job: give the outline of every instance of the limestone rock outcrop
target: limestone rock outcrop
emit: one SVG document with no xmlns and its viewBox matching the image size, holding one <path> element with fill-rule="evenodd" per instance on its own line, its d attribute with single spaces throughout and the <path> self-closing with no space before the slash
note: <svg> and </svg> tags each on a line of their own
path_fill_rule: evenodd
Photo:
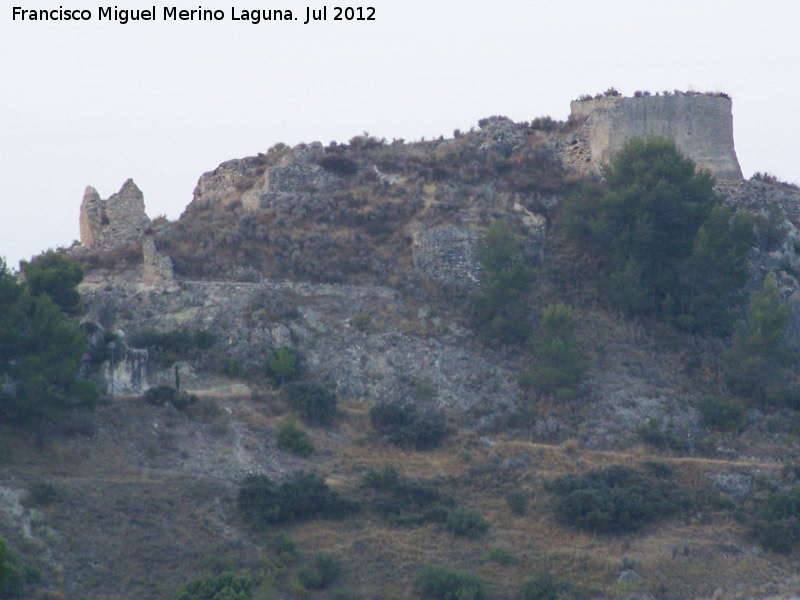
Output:
<svg viewBox="0 0 800 600">
<path fill-rule="evenodd" d="M 458 282 L 472 288 L 478 284 L 480 267 L 473 251 L 474 246 L 482 234 L 478 231 L 450 225 L 442 225 L 425 230 L 414 236 L 416 242 L 413 253 L 413 263 L 416 269 L 423 273 L 428 279 L 452 283 Z"/>
</svg>

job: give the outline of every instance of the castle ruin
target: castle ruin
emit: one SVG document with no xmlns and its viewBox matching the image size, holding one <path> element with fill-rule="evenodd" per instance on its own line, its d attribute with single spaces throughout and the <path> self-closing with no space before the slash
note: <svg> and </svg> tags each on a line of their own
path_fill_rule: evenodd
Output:
<svg viewBox="0 0 800 600">
<path fill-rule="evenodd" d="M 742 174 L 734 148 L 733 133 L 732 102 L 725 94 L 682 93 L 677 92 L 660 95 L 638 94 L 634 97 L 607 95 L 577 100 L 571 103 L 571 119 L 585 120 L 591 164 L 596 168 L 608 162 L 630 138 L 659 136 L 672 140 L 683 153 L 720 180 L 731 181 L 742 180 Z"/>
<path fill-rule="evenodd" d="M 122 245 L 141 238 L 151 221 L 145 212 L 143 195 L 132 179 L 128 179 L 122 186 L 119 192 L 111 196 L 106 200 L 101 199 L 96 189 L 91 186 L 87 186 L 80 209 L 80 228 L 81 242 L 86 246 L 104 248 Z"/>
</svg>

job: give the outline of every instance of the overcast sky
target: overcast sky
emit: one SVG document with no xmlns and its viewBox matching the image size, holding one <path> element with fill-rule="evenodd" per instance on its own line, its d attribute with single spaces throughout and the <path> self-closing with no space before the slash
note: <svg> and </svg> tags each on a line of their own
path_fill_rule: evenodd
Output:
<svg viewBox="0 0 800 600">
<path fill-rule="evenodd" d="M 8 0 L 0 10 L 0 176 L 2 183 L 0 251 L 10 266 L 52 247 L 67 245 L 79 237 L 79 207 L 85 187 L 92 184 L 105 199 L 131 177 L 143 191 L 148 215 L 177 218 L 191 199 L 197 178 L 223 161 L 263 152 L 278 142 L 345 141 L 363 132 L 388 139 L 451 136 L 454 129 L 469 129 L 482 117 L 500 114 L 521 122 L 543 115 L 565 120 L 572 99 L 613 86 L 627 96 L 638 90 L 725 91 L 733 98 L 735 148 L 745 176 L 762 170 L 800 184 L 800 40 L 800 3 L 796 0 L 672 0 L 666 3 L 625 0 L 550 2 L 531 0 L 377 0 L 349 6 L 374 6 L 376 21 L 333 22 L 333 3 L 328 3 L 328 22 L 304 25 L 306 7 L 323 7 L 290 0 L 216 0 L 204 2 L 120 0 L 108 6 L 97 0 Z M 91 22 L 12 22 L 12 6 L 28 9 L 53 8 L 88 9 Z M 231 10 L 264 8 L 292 9 L 299 21 L 254 24 L 231 20 Z M 156 7 L 157 21 L 121 23 L 97 21 L 99 5 L 126 9 Z M 223 9 L 225 21 L 164 22 L 163 7 Z"/>
</svg>

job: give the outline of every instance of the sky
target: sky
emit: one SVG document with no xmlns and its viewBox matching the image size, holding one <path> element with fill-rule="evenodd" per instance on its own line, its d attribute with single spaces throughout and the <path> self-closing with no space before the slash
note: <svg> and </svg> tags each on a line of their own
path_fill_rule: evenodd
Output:
<svg viewBox="0 0 800 600">
<path fill-rule="evenodd" d="M 177 219 L 190 201 L 198 178 L 224 161 L 264 152 L 277 143 L 346 141 L 365 132 L 389 139 L 452 136 L 454 129 L 468 130 L 484 117 L 501 114 L 522 122 L 544 115 L 566 120 L 571 100 L 614 87 L 627 96 L 638 90 L 724 91 L 732 97 L 736 153 L 746 178 L 759 170 L 800 185 L 800 42 L 797 37 L 800 3 L 795 0 L 672 0 L 668 2 L 573 0 L 569 2 L 526 0 L 366 0 L 363 4 L 307 3 L 290 0 L 161 1 L 118 0 L 113 5 L 97 0 L 7 0 L 0 9 L 0 253 L 10 268 L 50 248 L 69 245 L 79 237 L 79 209 L 85 187 L 92 184 L 105 199 L 131 177 L 143 191 L 148 215 Z M 89 10 L 89 21 L 13 21 L 13 6 L 23 9 Z M 155 8 L 156 20 L 123 23 L 98 19 L 99 6 L 130 10 Z M 232 20 L 232 13 L 263 8 L 292 10 L 298 21 L 249 22 Z M 164 8 L 222 10 L 221 21 L 176 21 L 163 19 Z M 374 21 L 333 21 L 335 6 L 374 7 Z M 304 24 L 307 7 L 317 10 L 327 5 L 327 21 Z"/>
</svg>

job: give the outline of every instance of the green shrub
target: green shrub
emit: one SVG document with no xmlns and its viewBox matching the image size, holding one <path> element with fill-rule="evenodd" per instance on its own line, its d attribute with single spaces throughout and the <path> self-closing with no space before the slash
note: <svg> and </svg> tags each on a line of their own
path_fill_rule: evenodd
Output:
<svg viewBox="0 0 800 600">
<path fill-rule="evenodd" d="M 555 516 L 559 523 L 596 533 L 615 534 L 636 532 L 646 524 L 666 518 L 692 506 L 691 498 L 671 481 L 649 477 L 633 469 L 621 466 L 613 466 L 603 470 L 593 471 L 584 476 L 568 475 L 549 482 L 545 487 L 559 496 L 555 506 Z"/>
<path fill-rule="evenodd" d="M 290 418 L 281 422 L 278 427 L 277 434 L 277 444 L 279 448 L 293 453 L 299 456 L 307 457 L 314 453 L 315 449 L 312 441 L 308 434 L 298 427 L 294 418 Z"/>
<path fill-rule="evenodd" d="M 370 411 L 370 417 L 373 427 L 392 444 L 405 447 L 412 447 L 418 450 L 428 450 L 438 447 L 444 439 L 450 433 L 443 414 L 431 411 L 423 413 L 418 411 L 416 405 L 385 404 L 373 407 Z"/>
<path fill-rule="evenodd" d="M 542 323 L 534 336 L 533 344 L 536 355 L 536 361 L 521 378 L 520 382 L 523 387 L 543 393 L 555 394 L 557 398 L 565 400 L 570 399 L 576 395 L 575 387 L 587 368 L 573 335 L 573 310 L 562 303 L 544 307 Z"/>
<path fill-rule="evenodd" d="M 228 571 L 216 576 L 210 576 L 194 578 L 185 584 L 174 596 L 172 600 L 251 600 L 253 584 L 251 578 Z"/>
<path fill-rule="evenodd" d="M 475 252 L 481 266 L 481 288 L 471 299 L 473 322 L 482 342 L 490 344 L 510 344 L 521 343 L 528 339 L 532 318 L 527 296 L 532 288 L 535 277 L 533 271 L 527 264 L 531 261 L 525 256 L 522 243 L 513 233 L 507 223 L 495 220 L 486 234 L 476 245 Z"/>
<path fill-rule="evenodd" d="M 463 573 L 444 566 L 432 565 L 426 565 L 419 571 L 414 585 L 422 597 L 431 600 L 481 600 L 485 597 L 484 584 L 479 577 L 470 573 Z"/>
<path fill-rule="evenodd" d="M 199 353 L 211 350 L 216 343 L 216 335 L 206 330 L 194 330 L 186 328 L 181 328 L 163 332 L 151 327 L 133 333 L 130 337 L 128 345 L 134 348 L 148 348 L 150 359 L 155 362 L 163 364 L 171 364 L 183 358 L 197 357 Z"/>
<path fill-rule="evenodd" d="M 195 404 L 198 403 L 199 399 L 198 396 L 184 392 L 178 392 L 171 400 L 171 402 L 175 408 L 182 411 Z"/>
<path fill-rule="evenodd" d="M 329 152 L 319 161 L 319 165 L 329 172 L 342 177 L 348 177 L 357 173 L 358 167 L 355 161 L 335 152 Z"/>
<path fill-rule="evenodd" d="M 703 397 L 698 403 L 697 407 L 701 414 L 705 423 L 710 427 L 723 431 L 734 432 L 741 430 L 744 420 L 744 414 L 742 409 L 728 398 L 713 396 Z"/>
<path fill-rule="evenodd" d="M 547 571 L 538 573 L 525 581 L 522 586 L 519 595 L 521 600 L 558 600 L 565 597 L 565 593 L 569 591 L 569 586 Z"/>
<path fill-rule="evenodd" d="M 52 504 L 58 500 L 60 495 L 59 489 L 51 483 L 39 481 L 31 484 L 28 490 L 29 494 L 25 501 L 25 505 L 33 507 L 44 506 Z"/>
<path fill-rule="evenodd" d="M 371 503 L 372 507 L 379 515 L 397 525 L 417 525 L 429 522 L 445 522 L 450 512 L 455 506 L 455 501 L 433 481 L 420 480 L 401 477 L 393 467 L 385 467 L 380 469 L 367 471 L 363 479 L 363 486 L 377 492 Z"/>
<path fill-rule="evenodd" d="M 314 563 L 313 567 L 305 567 L 300 569 L 297 574 L 300 582 L 306 588 L 312 590 L 321 590 L 326 589 L 340 577 L 342 570 L 342 563 L 340 559 L 333 554 L 325 553 L 317 553 L 314 558 Z"/>
<path fill-rule="evenodd" d="M 503 547 L 495 546 L 490 549 L 489 556 L 491 560 L 503 566 L 509 566 L 515 563 L 517 559 L 514 554 L 510 549 Z"/>
<path fill-rule="evenodd" d="M 4 539 L 0 537 L 0 593 L 5 592 L 6 584 L 10 576 L 12 568 L 7 562 L 8 549 Z"/>
<path fill-rule="evenodd" d="M 178 391 L 173 387 L 165 385 L 160 385 L 155 387 L 149 388 L 145 394 L 145 400 L 150 404 L 156 406 L 165 406 L 167 402 L 172 402 L 178 395 Z"/>
<path fill-rule="evenodd" d="M 278 532 L 270 535 L 270 546 L 277 556 L 293 559 L 298 556 L 297 547 L 296 543 L 290 536 L 283 532 Z"/>
<path fill-rule="evenodd" d="M 505 497 L 507 505 L 508 505 L 514 515 L 518 516 L 522 516 L 527 512 L 528 495 L 522 490 L 516 489 L 508 492 Z"/>
<path fill-rule="evenodd" d="M 771 493 L 757 503 L 754 522 L 751 527 L 751 534 L 762 546 L 770 551 L 787 554 L 800 544 L 800 488 L 796 488 L 787 491 Z"/>
<path fill-rule="evenodd" d="M 241 485 L 237 500 L 237 509 L 244 519 L 256 528 L 265 528 L 271 525 L 307 520 L 316 517 L 338 518 L 357 508 L 356 504 L 343 498 L 336 492 L 330 489 L 322 478 L 314 474 L 299 472 L 294 472 L 282 484 L 276 484 L 264 475 L 252 475 L 247 477 Z"/>
<path fill-rule="evenodd" d="M 780 291 L 773 276 L 769 275 L 764 280 L 760 291 L 752 297 L 748 307 L 746 321 L 743 327 L 736 331 L 731 349 L 726 353 L 726 381 L 730 389 L 735 393 L 763 404 L 767 402 L 784 402 L 793 397 L 787 381 L 786 370 L 796 361 L 797 353 L 786 347 L 783 342 L 784 328 L 790 314 L 789 308 L 781 301 Z"/>
<path fill-rule="evenodd" d="M 391 466 L 386 466 L 375 469 L 371 467 L 364 475 L 362 479 L 362 485 L 376 490 L 387 491 L 394 491 L 400 483 L 401 479 L 399 473 L 395 467 Z"/>
<path fill-rule="evenodd" d="M 336 394 L 321 384 L 311 381 L 305 380 L 290 383 L 285 387 L 286 396 L 290 405 L 306 423 L 318 425 L 330 425 L 333 421 L 336 414 L 337 404 Z"/>
<path fill-rule="evenodd" d="M 283 384 L 297 379 L 300 375 L 300 362 L 298 354 L 294 349 L 287 347 L 282 347 L 275 350 L 270 356 L 267 361 L 267 373 L 272 380 L 279 384 Z"/>
<path fill-rule="evenodd" d="M 422 380 L 412 380 L 413 394 L 414 398 L 418 401 L 427 401 L 433 399 L 437 394 L 436 388 L 430 380 L 426 379 Z"/>
<path fill-rule="evenodd" d="M 660 450 L 667 451 L 671 451 L 681 453 L 688 452 L 690 448 L 689 440 L 686 436 L 686 432 L 676 428 L 672 420 L 659 417 L 655 417 L 649 419 L 635 431 L 641 440 Z"/>
<path fill-rule="evenodd" d="M 489 524 L 484 519 L 480 513 L 474 510 L 460 508 L 452 511 L 448 514 L 446 522 L 446 527 L 449 532 L 457 536 L 473 539 L 478 539 L 484 535 L 489 528 Z"/>
</svg>

